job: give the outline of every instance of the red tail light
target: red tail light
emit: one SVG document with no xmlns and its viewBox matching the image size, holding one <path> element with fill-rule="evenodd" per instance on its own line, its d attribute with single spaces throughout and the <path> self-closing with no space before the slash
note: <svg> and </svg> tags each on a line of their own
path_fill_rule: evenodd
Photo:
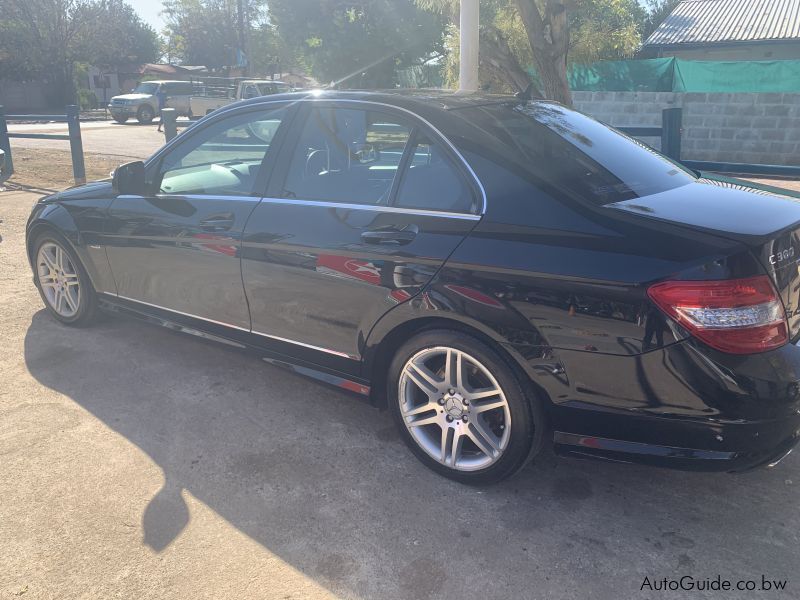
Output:
<svg viewBox="0 0 800 600">
<path fill-rule="evenodd" d="M 648 290 L 648 295 L 659 308 L 686 328 L 690 333 L 710 346 L 724 352 L 736 354 L 747 354 L 767 351 L 784 345 L 788 340 L 788 329 L 783 305 L 768 277 L 764 275 L 750 278 L 716 281 L 669 281 L 651 286 Z"/>
</svg>

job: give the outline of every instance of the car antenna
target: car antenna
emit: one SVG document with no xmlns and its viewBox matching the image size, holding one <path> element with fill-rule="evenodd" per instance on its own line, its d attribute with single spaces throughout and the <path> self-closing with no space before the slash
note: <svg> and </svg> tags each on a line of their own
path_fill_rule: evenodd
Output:
<svg viewBox="0 0 800 600">
<path fill-rule="evenodd" d="M 521 90 L 514 96 L 519 100 L 521 104 L 526 104 L 530 102 L 533 97 L 534 87 L 535 87 L 533 82 L 530 82 L 525 90 Z"/>
</svg>

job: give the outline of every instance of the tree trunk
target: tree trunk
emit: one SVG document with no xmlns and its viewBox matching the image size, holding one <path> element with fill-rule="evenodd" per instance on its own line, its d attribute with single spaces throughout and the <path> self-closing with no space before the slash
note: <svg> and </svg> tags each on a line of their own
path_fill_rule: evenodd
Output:
<svg viewBox="0 0 800 600">
<path fill-rule="evenodd" d="M 522 67 L 510 48 L 507 40 L 495 26 L 485 26 L 481 28 L 480 79 L 482 87 L 488 86 L 489 91 L 510 91 L 514 92 L 523 91 L 531 84 L 530 76 Z M 534 87 L 533 95 L 542 97 L 541 92 Z"/>
<path fill-rule="evenodd" d="M 569 31 L 566 0 L 546 0 L 544 17 L 540 11 L 535 0 L 517 0 L 517 4 L 534 58 L 534 62 L 541 80 L 545 97 L 569 106 L 573 105 L 567 78 L 567 54 L 569 43 Z"/>
</svg>

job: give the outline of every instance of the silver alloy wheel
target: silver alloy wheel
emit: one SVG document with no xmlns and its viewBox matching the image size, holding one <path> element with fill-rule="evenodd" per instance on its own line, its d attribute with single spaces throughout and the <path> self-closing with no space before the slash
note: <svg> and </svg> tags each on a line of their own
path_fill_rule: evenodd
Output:
<svg viewBox="0 0 800 600">
<path fill-rule="evenodd" d="M 398 395 L 401 413 L 405 426 L 420 448 L 442 465 L 461 471 L 472 471 L 486 468 L 500 459 L 510 439 L 511 416 L 507 400 L 498 382 L 486 367 L 467 353 L 451 347 L 440 346 L 420 350 L 406 362 L 400 375 Z"/>
<path fill-rule="evenodd" d="M 39 284 L 48 303 L 55 312 L 64 318 L 70 318 L 76 315 L 80 307 L 81 297 L 81 288 L 77 269 L 64 249 L 54 242 L 47 242 L 40 247 L 37 257 L 37 274 Z"/>
</svg>

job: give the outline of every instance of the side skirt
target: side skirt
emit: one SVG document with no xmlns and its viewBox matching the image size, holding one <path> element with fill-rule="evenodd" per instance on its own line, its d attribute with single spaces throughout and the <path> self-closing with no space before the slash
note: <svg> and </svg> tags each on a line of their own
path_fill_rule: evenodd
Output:
<svg viewBox="0 0 800 600">
<path fill-rule="evenodd" d="M 369 382 L 351 375 L 269 349 L 263 346 L 263 337 L 221 325 L 136 303 L 105 294 L 98 294 L 99 306 L 103 311 L 132 318 L 210 341 L 235 347 L 257 356 L 268 363 L 348 392 L 367 398 L 371 395 Z"/>
</svg>

